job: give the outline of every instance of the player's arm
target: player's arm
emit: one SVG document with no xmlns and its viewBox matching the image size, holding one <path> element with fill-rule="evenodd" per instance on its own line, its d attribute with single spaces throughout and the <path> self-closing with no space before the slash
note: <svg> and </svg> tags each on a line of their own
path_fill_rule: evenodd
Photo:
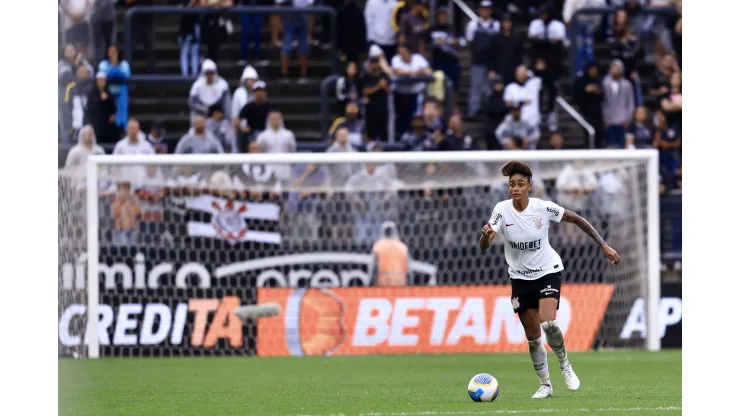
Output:
<svg viewBox="0 0 740 416">
<path fill-rule="evenodd" d="M 620 257 L 618 253 L 608 245 L 591 224 L 586 219 L 571 211 L 566 209 L 563 214 L 562 221 L 572 223 L 578 226 L 581 230 L 592 238 L 599 245 L 606 256 L 615 265 L 620 262 Z"/>
<path fill-rule="evenodd" d="M 483 249 L 490 247 L 496 235 L 496 231 L 494 231 L 490 224 L 487 223 L 482 230 L 482 234 L 479 241 L 479 246 Z"/>
</svg>

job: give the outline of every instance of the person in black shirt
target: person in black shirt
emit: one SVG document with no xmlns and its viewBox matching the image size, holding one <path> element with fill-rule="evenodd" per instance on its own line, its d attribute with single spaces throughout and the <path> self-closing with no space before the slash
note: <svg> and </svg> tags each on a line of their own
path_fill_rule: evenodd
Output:
<svg viewBox="0 0 740 416">
<path fill-rule="evenodd" d="M 666 117 L 669 126 L 676 127 L 680 129 L 682 121 L 682 75 L 678 72 L 674 72 L 670 78 L 670 84 L 669 91 L 662 96 L 660 102 L 660 106 Z"/>
<path fill-rule="evenodd" d="M 258 81 L 253 86 L 254 100 L 243 107 L 239 114 L 240 123 L 237 138 L 238 151 L 243 152 L 247 152 L 248 146 L 261 131 L 265 130 L 267 121 L 268 114 L 273 110 L 274 106 L 267 100 L 266 84 L 262 81 Z"/>
<path fill-rule="evenodd" d="M 626 147 L 631 148 L 633 147 L 638 149 L 653 148 L 653 132 L 652 123 L 649 122 L 649 113 L 646 107 L 641 106 L 636 108 L 633 122 L 627 127 L 626 134 Z"/>
<path fill-rule="evenodd" d="M 505 85 L 515 81 L 515 72 L 517 67 L 523 63 L 524 52 L 523 39 L 514 33 L 513 28 L 513 21 L 511 15 L 503 14 L 501 21 L 501 31 L 493 37 L 493 53 L 490 54 L 491 61 L 490 66 L 494 73 L 503 78 Z"/>
<path fill-rule="evenodd" d="M 674 56 L 670 54 L 665 54 L 658 63 L 657 70 L 652 74 L 649 90 L 650 95 L 657 98 L 669 92 L 670 78 L 671 75 L 678 70 L 677 63 Z"/>
<path fill-rule="evenodd" d="M 660 151 L 659 160 L 661 175 L 667 182 L 671 184 L 675 183 L 676 176 L 681 163 L 681 149 L 682 145 L 681 130 L 668 124 L 666 115 L 662 112 L 658 111 L 655 118 L 656 120 L 653 146 Z"/>
<path fill-rule="evenodd" d="M 347 0 L 337 11 L 336 21 L 337 41 L 337 46 L 347 61 L 357 61 L 360 56 L 367 49 L 366 26 L 362 5 L 360 5 L 358 0 Z M 328 44 L 331 40 L 329 37 L 329 30 L 323 30 L 322 32 Z M 326 14 L 326 21 L 331 21 L 332 17 Z M 322 26 L 326 28 L 330 26 L 329 25 Z"/>
<path fill-rule="evenodd" d="M 453 150 L 457 151 L 462 150 L 478 150 L 478 143 L 471 135 L 465 132 L 460 114 L 453 114 L 449 119 L 448 124 L 449 128 L 448 128 L 446 137 L 440 150 Z"/>
<path fill-rule="evenodd" d="M 422 150 L 422 146 L 427 139 L 431 139 L 431 134 L 426 131 L 424 119 L 421 113 L 418 113 L 413 116 L 411 123 L 411 130 L 402 135 L 400 141 L 404 146 L 405 150 L 418 151 Z"/>
<path fill-rule="evenodd" d="M 503 96 L 505 86 L 504 79 L 499 75 L 495 75 L 491 81 L 493 93 L 489 96 L 486 108 L 486 117 L 484 123 L 484 131 L 488 150 L 501 150 L 501 146 L 496 136 L 496 130 L 500 124 L 509 112 L 509 110 Z"/>
<path fill-rule="evenodd" d="M 105 74 L 98 72 L 95 82 L 95 88 L 89 92 L 87 99 L 87 105 L 86 112 L 84 116 L 84 124 L 88 124 L 92 125 L 98 144 L 111 144 L 116 143 L 119 139 L 120 130 L 115 123 L 115 117 L 117 109 L 114 99 L 108 89 Z"/>
<path fill-rule="evenodd" d="M 429 43 L 432 47 L 432 67 L 435 71 L 440 70 L 452 81 L 454 90 L 457 91 L 459 87 L 461 69 L 458 56 L 458 48 L 465 45 L 464 38 L 456 36 L 452 27 L 448 21 L 448 9 L 442 6 L 437 12 L 437 19 L 435 25 L 430 28 L 429 33 L 430 38 Z"/>
<path fill-rule="evenodd" d="M 390 93 L 390 81 L 387 75 L 381 71 L 378 57 L 371 57 L 368 61 L 368 72 L 363 75 L 361 81 L 365 103 L 366 132 L 370 140 L 374 141 L 378 140 L 383 141 L 387 141 L 388 137 L 388 97 Z"/>
<path fill-rule="evenodd" d="M 577 79 L 574 85 L 573 91 L 575 103 L 578 106 L 587 122 L 595 129 L 595 148 L 602 148 L 603 134 L 603 124 L 602 105 L 604 98 L 603 92 L 601 86 L 601 78 L 597 62 L 593 61 L 586 64 L 584 75 Z"/>
</svg>

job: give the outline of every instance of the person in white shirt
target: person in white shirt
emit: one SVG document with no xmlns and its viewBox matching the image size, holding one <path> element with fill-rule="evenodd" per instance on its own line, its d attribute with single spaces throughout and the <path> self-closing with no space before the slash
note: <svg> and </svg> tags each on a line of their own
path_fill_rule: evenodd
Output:
<svg viewBox="0 0 740 416">
<path fill-rule="evenodd" d="M 395 7 L 398 0 L 368 0 L 365 6 L 364 15 L 365 16 L 367 39 L 369 43 L 379 46 L 382 49 L 384 56 L 389 57 L 395 54 L 397 42 L 396 33 L 392 26 L 392 21 Z"/>
<path fill-rule="evenodd" d="M 539 101 L 540 91 L 542 87 L 542 79 L 531 74 L 524 65 L 516 68 L 515 81 L 505 86 L 503 98 L 508 107 L 514 106 L 518 103 L 522 104 L 521 111 L 521 118 L 534 126 L 539 126 L 541 119 Z"/>
<path fill-rule="evenodd" d="M 396 118 L 396 134 L 400 135 L 410 130 L 411 119 L 414 113 L 418 110 L 424 89 L 426 85 L 424 82 L 410 83 L 397 83 L 394 87 L 394 107 Z M 412 53 L 409 45 L 405 44 L 401 44 L 398 48 L 398 54 L 391 59 L 391 68 L 395 77 L 405 77 L 412 76 L 431 75 L 432 71 L 427 60 L 422 55 L 418 54 Z"/>
<path fill-rule="evenodd" d="M 298 150 L 295 136 L 293 132 L 285 127 L 282 114 L 278 110 L 273 110 L 268 115 L 268 122 L 267 129 L 259 134 L 254 142 L 250 143 L 249 149 L 251 153 L 294 153 Z M 277 165 L 269 167 L 274 170 L 275 178 L 282 181 L 291 179 L 290 165 Z"/>
<path fill-rule="evenodd" d="M 116 143 L 112 154 L 116 155 L 156 154 L 154 148 L 146 139 L 144 135 L 140 130 L 140 125 L 138 120 L 130 118 L 127 125 L 126 136 Z M 124 167 L 117 169 L 120 179 L 124 179 L 130 182 L 134 181 L 142 176 L 143 166 L 138 166 L 134 165 Z"/>
<path fill-rule="evenodd" d="M 69 169 L 78 174 L 84 177 L 86 173 L 86 166 L 87 158 L 91 155 L 101 155 L 106 153 L 103 148 L 95 143 L 95 137 L 93 127 L 88 125 L 81 127 L 78 137 L 78 143 L 70 149 L 65 162 L 65 169 Z"/>
<path fill-rule="evenodd" d="M 502 169 L 502 174 L 508 178 L 508 189 L 511 199 L 499 202 L 494 208 L 490 218 L 482 229 L 479 246 L 484 249 L 489 247 L 498 233 L 504 238 L 504 252 L 512 287 L 512 307 L 519 317 L 529 344 L 530 357 L 540 381 L 540 389 L 531 397 L 538 399 L 552 396 L 553 392 L 549 374 L 546 350 L 541 339 L 543 329 L 548 343 L 558 359 L 560 369 L 569 390 L 577 390 L 580 386 L 580 381 L 568 359 L 563 334 L 555 320 L 560 301 L 563 263 L 559 255 L 550 245 L 548 236 L 550 223 L 570 222 L 576 225 L 598 243 L 607 259 L 615 265 L 620 263 L 620 255 L 607 244 L 589 222 L 577 214 L 555 203 L 528 197 L 532 187 L 532 171 L 526 164 L 516 161 L 510 161 Z"/>
<path fill-rule="evenodd" d="M 598 183 L 596 176 L 593 172 L 585 168 L 582 161 L 575 161 L 565 166 L 556 179 L 556 188 L 558 191 L 558 197 L 560 201 L 568 205 L 573 211 L 581 214 L 585 213 L 589 196 L 597 189 Z"/>
<path fill-rule="evenodd" d="M 222 77 L 218 75 L 217 65 L 211 59 L 207 59 L 202 63 L 201 75 L 193 84 L 190 90 L 188 102 L 191 112 L 191 123 L 197 115 L 206 116 L 209 107 L 219 102 L 226 113 L 226 118 L 230 120 L 231 114 L 231 96 L 228 84 Z"/>
</svg>

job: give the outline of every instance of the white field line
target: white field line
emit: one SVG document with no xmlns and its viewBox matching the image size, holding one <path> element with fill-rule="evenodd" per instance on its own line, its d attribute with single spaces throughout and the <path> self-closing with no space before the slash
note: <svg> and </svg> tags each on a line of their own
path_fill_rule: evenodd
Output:
<svg viewBox="0 0 740 416">
<path fill-rule="evenodd" d="M 361 413 L 356 416 L 445 416 L 468 415 L 516 414 L 562 413 L 575 413 L 612 412 L 616 413 L 633 412 L 651 412 L 674 411 L 683 409 L 679 406 L 677 407 L 642 407 L 620 408 L 597 408 L 589 409 L 585 408 L 569 409 L 555 409 L 551 408 L 533 409 L 526 410 L 522 409 L 512 410 L 514 409 L 493 409 L 486 411 L 428 411 L 406 412 L 372 413 Z M 326 415 L 297 415 L 300 416 L 349 416 L 341 413 Z"/>
</svg>

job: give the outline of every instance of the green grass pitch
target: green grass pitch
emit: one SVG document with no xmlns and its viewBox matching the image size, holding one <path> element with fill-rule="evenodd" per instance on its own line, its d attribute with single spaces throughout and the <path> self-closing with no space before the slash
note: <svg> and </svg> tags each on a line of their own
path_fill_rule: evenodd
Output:
<svg viewBox="0 0 740 416">
<path fill-rule="evenodd" d="M 528 354 L 451 355 L 338 357 L 242 358 L 110 358 L 98 360 L 59 359 L 59 415 L 176 415 L 180 416 L 199 415 L 334 415 L 403 416 L 531 414 L 681 415 L 681 350 L 656 353 L 640 352 L 596 352 L 569 354 L 582 383 L 579 392 L 570 392 L 566 388 L 553 354 L 549 353 L 549 364 L 554 390 L 554 397 L 542 400 L 529 399 L 539 386 Z M 493 403 L 475 403 L 467 395 L 467 382 L 478 372 L 490 372 L 501 383 L 501 394 Z"/>
</svg>

